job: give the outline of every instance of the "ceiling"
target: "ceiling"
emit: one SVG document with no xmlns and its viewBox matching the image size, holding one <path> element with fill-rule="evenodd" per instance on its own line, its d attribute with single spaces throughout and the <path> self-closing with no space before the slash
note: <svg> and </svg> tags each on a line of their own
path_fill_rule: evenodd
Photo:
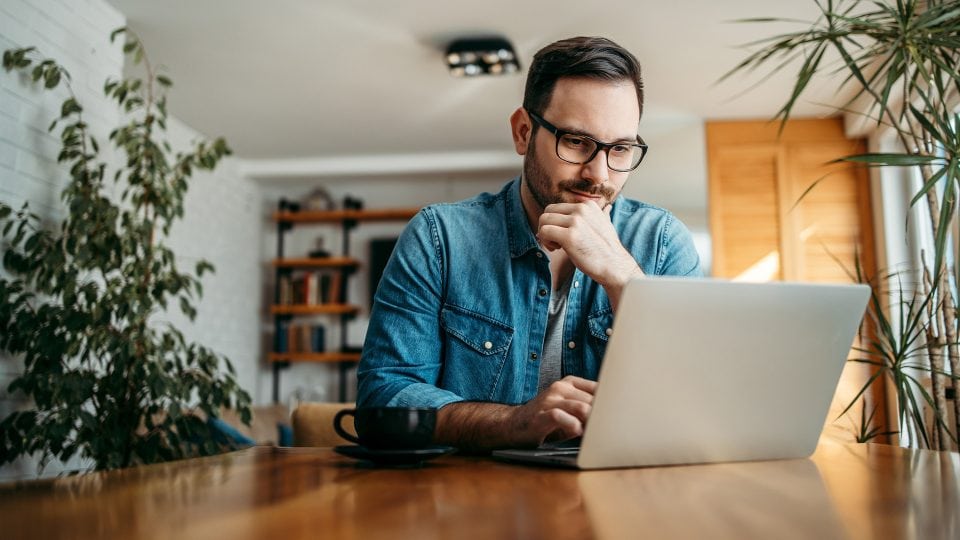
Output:
<svg viewBox="0 0 960 540">
<path fill-rule="evenodd" d="M 717 79 L 746 55 L 739 45 L 798 26 L 732 23 L 734 19 L 769 16 L 810 20 L 819 12 L 813 0 L 714 0 L 569 2 L 564 0 L 488 0 L 470 3 L 435 0 L 376 1 L 372 0 L 229 0 L 108 0 L 127 17 L 129 26 L 139 33 L 153 59 L 166 65 L 175 84 L 169 100 L 172 114 L 209 136 L 225 135 L 239 156 L 253 161 L 407 154 L 454 155 L 511 151 L 507 117 L 521 102 L 525 70 L 533 54 L 548 42 L 576 35 L 601 35 L 611 38 L 635 53 L 643 65 L 647 92 L 645 114 L 639 130 L 647 140 L 678 122 L 726 118 L 765 118 L 773 115 L 789 92 L 791 72 L 743 95 L 751 83 L 743 78 L 717 85 Z M 502 34 L 514 43 L 524 68 L 519 75 L 475 78 L 451 78 L 443 62 L 443 46 L 457 35 Z M 836 99 L 825 84 L 821 95 L 811 94 L 799 107 L 799 114 L 822 114 L 825 110 L 813 104 Z"/>
</svg>

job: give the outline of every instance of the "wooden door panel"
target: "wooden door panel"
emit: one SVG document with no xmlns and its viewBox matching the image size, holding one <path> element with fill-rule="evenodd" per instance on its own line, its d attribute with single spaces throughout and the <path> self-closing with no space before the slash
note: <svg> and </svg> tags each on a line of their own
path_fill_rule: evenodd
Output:
<svg viewBox="0 0 960 540">
<path fill-rule="evenodd" d="M 779 165 L 779 151 L 776 145 L 762 144 L 748 144 L 729 149 L 714 156 L 716 174 L 715 181 L 711 187 L 711 219 L 714 244 L 713 275 L 721 277 L 734 278 L 766 264 L 772 279 L 779 279 L 781 275 L 779 256 L 780 236 L 777 216 L 779 211 L 776 181 Z"/>
<path fill-rule="evenodd" d="M 846 140 L 815 142 L 792 143 L 785 152 L 785 171 L 789 178 L 790 197 L 795 205 L 787 216 L 797 234 L 791 240 L 794 244 L 796 278 L 804 281 L 849 283 L 856 264 L 856 258 L 864 252 L 863 246 L 867 243 L 862 226 L 863 218 L 860 197 L 860 184 L 865 181 L 862 170 L 846 163 L 830 163 L 839 157 L 862 151 L 862 145 Z"/>
</svg>

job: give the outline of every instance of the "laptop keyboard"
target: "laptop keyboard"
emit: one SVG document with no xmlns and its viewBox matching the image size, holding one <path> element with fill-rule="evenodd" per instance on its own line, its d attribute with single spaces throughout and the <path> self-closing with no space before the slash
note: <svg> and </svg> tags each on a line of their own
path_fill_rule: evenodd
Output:
<svg viewBox="0 0 960 540">
<path fill-rule="evenodd" d="M 539 449 L 533 451 L 532 455 L 540 457 L 547 456 L 576 456 L 579 452 L 579 447 L 575 448 L 561 448 Z"/>
</svg>

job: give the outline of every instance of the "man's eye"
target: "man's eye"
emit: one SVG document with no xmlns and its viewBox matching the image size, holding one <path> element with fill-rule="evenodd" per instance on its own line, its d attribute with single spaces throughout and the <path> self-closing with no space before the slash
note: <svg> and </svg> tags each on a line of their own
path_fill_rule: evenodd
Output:
<svg viewBox="0 0 960 540">
<path fill-rule="evenodd" d="M 618 154 L 626 154 L 632 151 L 632 147 L 628 145 L 616 145 L 611 147 L 611 151 Z"/>
<path fill-rule="evenodd" d="M 575 148 L 583 146 L 587 144 L 587 142 L 585 139 L 574 137 L 568 136 L 564 138 L 564 143 L 571 147 Z"/>
</svg>

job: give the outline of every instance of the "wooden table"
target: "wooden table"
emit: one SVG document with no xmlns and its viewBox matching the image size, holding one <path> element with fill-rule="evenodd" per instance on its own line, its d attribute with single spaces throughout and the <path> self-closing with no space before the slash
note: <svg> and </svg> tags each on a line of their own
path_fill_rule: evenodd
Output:
<svg viewBox="0 0 960 540">
<path fill-rule="evenodd" d="M 957 454 L 911 451 L 887 446 L 822 443 L 812 459 L 787 461 L 580 472 L 502 464 L 485 458 L 446 456 L 418 469 L 378 469 L 358 464 L 327 449 L 253 448 L 220 456 L 60 479 L 0 485 L 0 538 L 174 538 L 178 539 L 315 538 L 507 539 L 624 538 L 922 538 L 960 538 L 960 465 Z"/>
</svg>

